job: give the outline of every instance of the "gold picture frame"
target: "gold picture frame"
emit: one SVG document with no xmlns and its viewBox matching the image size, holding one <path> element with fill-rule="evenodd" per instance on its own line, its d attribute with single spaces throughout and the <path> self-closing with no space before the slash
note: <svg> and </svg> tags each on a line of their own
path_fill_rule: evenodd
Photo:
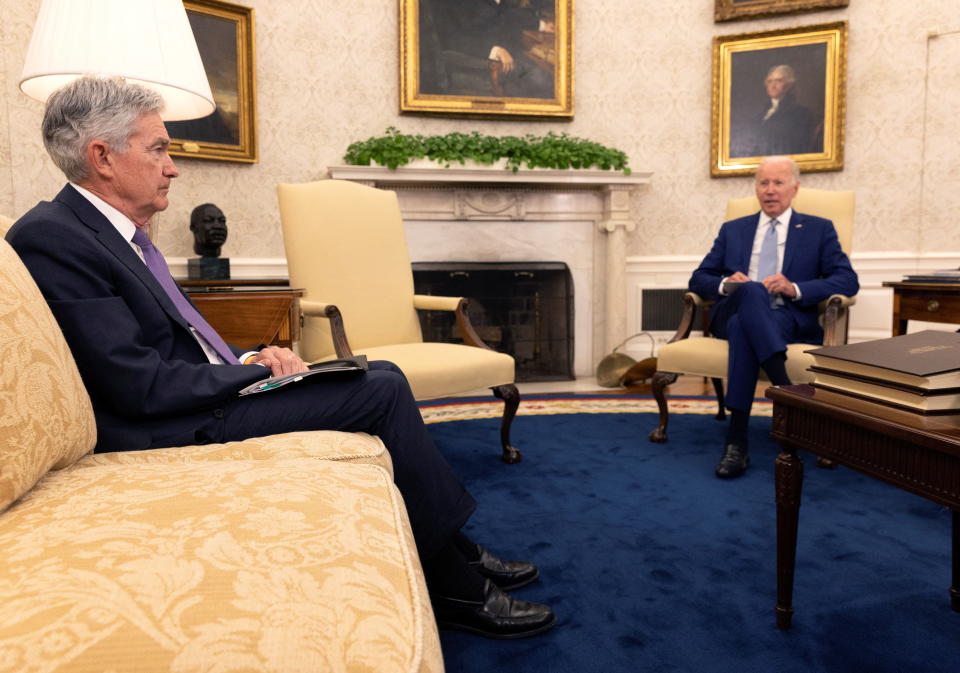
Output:
<svg viewBox="0 0 960 673">
<path fill-rule="evenodd" d="M 793 157 L 802 171 L 834 171 L 843 169 L 844 135 L 846 100 L 846 57 L 848 30 L 846 21 L 833 23 L 747 34 L 714 37 L 713 49 L 711 175 L 715 177 L 752 175 L 763 156 L 786 155 Z"/>
<path fill-rule="evenodd" d="M 465 3 L 461 0 L 399 0 L 400 54 L 400 112 L 450 116 L 497 118 L 511 117 L 571 119 L 574 115 L 573 92 L 573 58 L 574 0 L 521 0 L 498 3 Z"/>
<path fill-rule="evenodd" d="M 793 14 L 824 9 L 840 8 L 848 6 L 850 0 L 715 0 L 715 21 L 720 22 L 736 20 L 752 19 L 784 14 Z"/>
<path fill-rule="evenodd" d="M 171 140 L 171 156 L 227 161 L 253 163 L 258 161 L 256 124 L 254 9 L 218 0 L 183 0 L 217 107 L 212 114 L 202 119 L 166 123 Z"/>
</svg>

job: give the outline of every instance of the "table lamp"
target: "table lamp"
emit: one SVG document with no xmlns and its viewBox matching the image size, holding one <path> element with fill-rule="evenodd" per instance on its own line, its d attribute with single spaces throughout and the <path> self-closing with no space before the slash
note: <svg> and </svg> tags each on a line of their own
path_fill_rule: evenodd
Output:
<svg viewBox="0 0 960 673">
<path fill-rule="evenodd" d="M 87 74 L 116 75 L 158 91 L 165 101 L 164 122 L 201 118 L 214 112 L 215 104 L 182 0 L 43 0 L 29 45 L 19 87 L 27 96 L 44 102 L 52 92 L 75 78 Z"/>
</svg>

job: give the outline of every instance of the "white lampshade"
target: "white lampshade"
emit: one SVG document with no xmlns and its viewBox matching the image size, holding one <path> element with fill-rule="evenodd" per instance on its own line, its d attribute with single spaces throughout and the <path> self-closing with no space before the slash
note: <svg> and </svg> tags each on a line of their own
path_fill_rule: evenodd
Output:
<svg viewBox="0 0 960 673">
<path fill-rule="evenodd" d="M 77 77 L 87 74 L 119 75 L 130 81 L 150 87 L 162 95 L 165 101 L 164 120 L 170 121 L 200 118 L 214 112 L 215 104 L 183 3 L 179 0 L 43 0 L 28 50 L 19 87 L 29 97 L 43 101 L 55 90 Z"/>
</svg>

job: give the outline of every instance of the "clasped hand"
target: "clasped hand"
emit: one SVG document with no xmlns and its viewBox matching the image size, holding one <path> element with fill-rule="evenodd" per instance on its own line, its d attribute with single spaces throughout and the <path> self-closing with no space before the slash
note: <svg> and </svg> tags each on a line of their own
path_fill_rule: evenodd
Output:
<svg viewBox="0 0 960 673">
<path fill-rule="evenodd" d="M 288 348 L 276 346 L 269 346 L 259 351 L 253 358 L 247 360 L 244 364 L 259 364 L 269 368 L 272 376 L 276 376 L 304 372 L 308 370 L 306 363 Z"/>
<path fill-rule="evenodd" d="M 796 297 L 796 289 L 793 283 L 787 277 L 779 273 L 768 276 L 760 281 L 763 286 L 772 294 L 779 294 L 788 297 Z M 749 282 L 750 278 L 744 273 L 737 271 L 728 277 L 726 281 L 739 282 Z"/>
</svg>

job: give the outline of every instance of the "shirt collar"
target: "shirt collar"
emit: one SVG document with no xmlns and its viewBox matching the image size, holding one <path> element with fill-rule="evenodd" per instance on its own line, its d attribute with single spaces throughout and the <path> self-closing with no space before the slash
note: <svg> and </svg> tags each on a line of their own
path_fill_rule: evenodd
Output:
<svg viewBox="0 0 960 673">
<path fill-rule="evenodd" d="M 780 224 L 789 224 L 792 217 L 792 207 L 788 207 L 783 213 L 775 218 Z M 766 228 L 769 224 L 772 218 L 762 211 L 761 212 L 758 226 L 761 228 Z"/>
<path fill-rule="evenodd" d="M 70 181 L 71 186 L 73 187 L 97 209 L 100 213 L 104 215 L 107 219 L 128 242 L 131 240 L 136 230 L 136 225 L 125 215 L 117 209 L 90 191 Z"/>
</svg>

